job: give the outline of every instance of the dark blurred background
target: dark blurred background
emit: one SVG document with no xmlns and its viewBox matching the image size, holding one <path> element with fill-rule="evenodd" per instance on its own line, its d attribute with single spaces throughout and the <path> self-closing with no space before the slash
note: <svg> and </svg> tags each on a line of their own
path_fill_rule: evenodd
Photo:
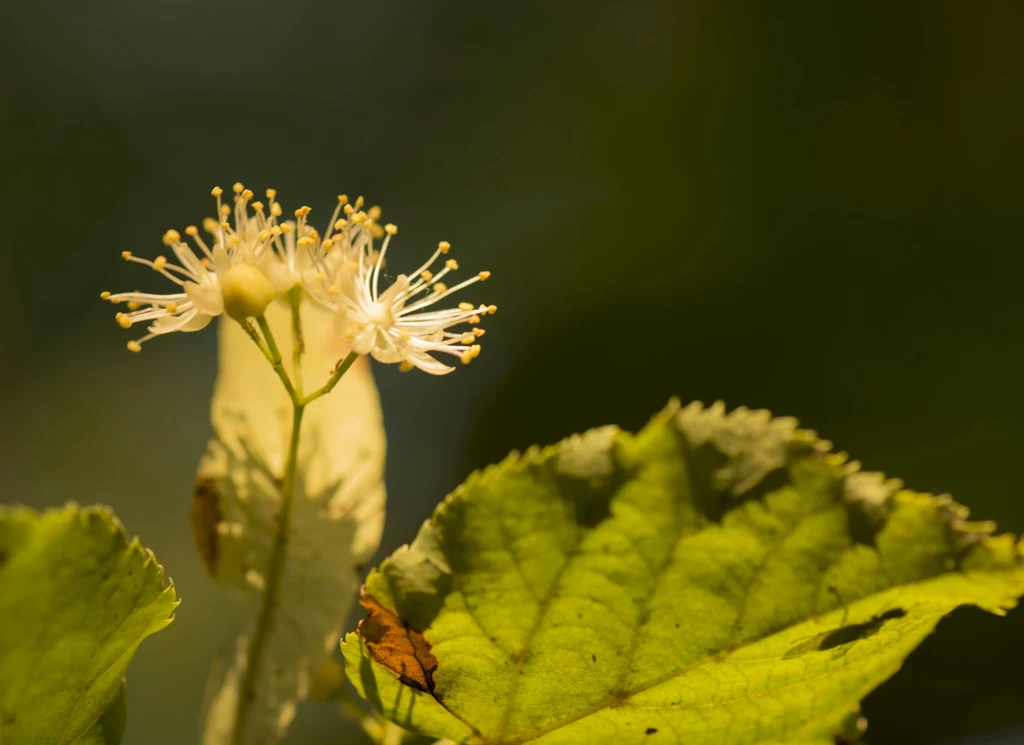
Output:
<svg viewBox="0 0 1024 745">
<path fill-rule="evenodd" d="M 194 470 L 208 434 L 207 409 L 215 368 L 215 334 L 175 335 L 131 355 L 99 291 L 135 288 L 145 270 L 121 262 L 121 250 L 156 256 L 161 234 L 209 215 L 211 185 L 275 186 L 289 210 L 306 202 L 324 219 L 338 192 L 363 193 L 399 226 L 403 266 L 446 238 L 464 267 L 495 272 L 481 299 L 498 304 L 480 360 L 443 380 L 377 367 L 388 429 L 390 511 L 381 556 L 411 538 L 434 504 L 470 471 L 517 449 L 611 421 L 636 429 L 671 396 L 761 407 L 796 416 L 874 469 L 898 475 L 915 489 L 949 492 L 1010 531 L 1024 530 L 1019 453 L 1023 443 L 1021 249 L 1024 100 L 1024 5 L 1019 2 L 516 2 L 160 1 L 84 0 L 61 2 L 2 0 L 0 10 L 0 382 L 2 501 L 54 506 L 68 500 L 109 502 L 173 575 L 183 600 L 175 624 L 144 644 L 129 673 L 129 745 L 193 743 L 203 682 L 223 629 L 227 603 L 203 573 L 189 535 L 187 515 Z M 865 705 L 872 744 L 1024 742 L 1024 610 L 1000 620 L 969 609 L 956 612 Z M 305 705 L 288 744 L 340 743 L 347 724 L 329 707 Z"/>
</svg>

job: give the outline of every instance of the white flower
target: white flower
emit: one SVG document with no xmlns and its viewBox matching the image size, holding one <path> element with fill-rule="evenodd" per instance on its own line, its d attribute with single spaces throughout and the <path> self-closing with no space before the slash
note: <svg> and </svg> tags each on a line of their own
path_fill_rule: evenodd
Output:
<svg viewBox="0 0 1024 745">
<path fill-rule="evenodd" d="M 384 228 L 385 237 L 379 253 L 374 255 L 372 237 L 363 233 L 360 240 L 348 235 L 349 231 L 375 217 L 346 206 L 347 221 L 339 221 L 337 226 L 341 231 L 338 248 L 332 245 L 318 251 L 314 258 L 316 274 L 305 286 L 312 296 L 336 313 L 335 327 L 357 354 L 369 354 L 382 363 L 400 363 L 404 371 L 415 367 L 434 375 L 446 374 L 456 369 L 435 359 L 434 354 L 450 354 L 467 364 L 481 352 L 477 341 L 485 330 L 476 327 L 460 331 L 449 330 L 461 324 L 479 325 L 481 315 L 496 312 L 496 306 L 461 303 L 455 309 L 427 310 L 439 301 L 468 286 L 487 279 L 491 273 L 482 272 L 450 288 L 441 279 L 459 267 L 455 259 L 448 259 L 435 275 L 431 268 L 438 259 L 449 251 L 450 243 L 442 242 L 429 260 L 409 275 L 400 274 L 386 290 L 379 292 L 382 269 L 389 244 L 398 229 L 389 223 Z"/>
<path fill-rule="evenodd" d="M 212 318 L 225 313 L 237 319 L 259 315 L 278 293 L 287 291 L 299 282 L 302 271 L 310 266 L 309 258 L 296 250 L 295 222 L 278 223 L 281 209 L 273 189 L 267 189 L 270 216 L 265 216 L 262 202 L 252 202 L 253 215 L 248 210 L 254 193 L 238 182 L 234 186 L 234 209 L 221 201 L 222 189 L 217 186 L 211 191 L 217 202 L 218 219 L 206 218 L 203 228 L 212 236 L 208 246 L 194 225 L 184 230 L 195 244 L 195 250 L 184 242 L 177 230 L 167 230 L 162 240 L 174 253 L 180 264 L 171 263 L 164 255 L 152 260 L 140 258 L 127 251 L 122 253 L 123 259 L 150 267 L 178 286 L 175 292 L 164 294 L 132 292 L 112 294 L 104 291 L 100 297 L 116 304 L 125 303 L 129 311 L 116 314 L 117 322 L 126 329 L 137 323 L 149 322 L 147 335 L 127 344 L 132 352 L 140 352 L 142 343 L 160 335 L 178 331 L 197 331 L 207 326 Z M 300 217 L 300 233 L 317 235 Z M 226 220 L 234 213 L 234 227 Z M 305 207 L 296 212 L 307 214 L 310 208 Z"/>
</svg>

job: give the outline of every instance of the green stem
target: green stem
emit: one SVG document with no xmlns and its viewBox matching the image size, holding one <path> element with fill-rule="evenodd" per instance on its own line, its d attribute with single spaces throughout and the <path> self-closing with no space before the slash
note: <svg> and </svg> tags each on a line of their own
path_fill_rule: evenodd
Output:
<svg viewBox="0 0 1024 745">
<path fill-rule="evenodd" d="M 277 607 L 281 581 L 284 571 L 295 487 L 300 430 L 305 403 L 294 401 L 292 428 L 280 493 L 280 511 L 265 575 L 265 586 L 255 630 L 248 646 L 247 663 L 239 695 L 233 740 L 235 745 L 242 745 L 251 703 L 255 698 L 255 687 L 261 673 L 262 657 L 267 637 L 272 627 Z"/>
<path fill-rule="evenodd" d="M 263 334 L 269 354 L 268 358 L 283 384 L 291 399 L 296 403 L 300 402 L 295 389 L 285 369 L 282 361 L 282 357 L 277 345 L 270 326 L 265 317 L 261 315 L 256 319 Z"/>
<path fill-rule="evenodd" d="M 301 358 L 303 343 L 299 306 L 301 302 L 301 295 L 290 295 L 292 306 L 293 357 L 297 386 L 292 383 L 282 362 L 282 358 L 269 324 L 263 315 L 256 319 L 263 334 L 262 340 L 249 321 L 241 325 L 268 359 L 288 393 L 293 405 L 292 426 L 280 489 L 280 510 L 265 574 L 265 584 L 255 628 L 247 648 L 247 663 L 240 688 L 232 738 L 233 745 L 243 745 L 251 706 L 256 697 L 256 685 L 260 678 L 264 649 L 275 620 L 286 559 L 296 483 L 298 453 L 302 421 L 305 408 L 310 402 L 330 392 L 359 356 L 352 352 L 337 365 L 331 377 L 323 387 L 309 396 L 302 398 L 301 369 Z M 386 737 L 393 738 L 393 734 L 385 733 Z"/>
<path fill-rule="evenodd" d="M 273 359 L 269 350 L 250 320 L 246 320 L 239 323 L 242 328 L 253 341 L 271 364 L 273 364 Z"/>
<path fill-rule="evenodd" d="M 291 308 L 293 343 L 293 352 L 292 373 L 297 397 L 301 399 L 303 395 L 302 356 L 305 350 L 304 339 L 301 321 L 301 311 L 302 287 L 298 285 L 288 292 L 289 301 Z"/>
<path fill-rule="evenodd" d="M 307 404 L 326 394 L 330 393 L 333 389 L 359 356 L 356 352 L 350 352 L 343 360 L 339 361 L 327 382 L 322 388 L 308 395 L 301 403 Z"/>
</svg>

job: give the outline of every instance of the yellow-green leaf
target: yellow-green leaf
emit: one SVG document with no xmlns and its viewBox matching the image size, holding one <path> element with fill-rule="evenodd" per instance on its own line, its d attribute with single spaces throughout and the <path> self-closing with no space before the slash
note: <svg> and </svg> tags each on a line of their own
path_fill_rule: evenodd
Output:
<svg viewBox="0 0 1024 745">
<path fill-rule="evenodd" d="M 0 508 L 0 742 L 4 745 L 113 745 L 120 741 L 125 719 L 123 677 L 136 650 L 144 638 L 170 624 L 177 603 L 174 589 L 151 553 L 142 548 L 137 539 L 128 540 L 122 526 L 107 507 L 82 508 L 70 504 L 64 508 L 38 512 L 25 508 Z"/>
<path fill-rule="evenodd" d="M 768 412 L 672 405 L 636 436 L 605 427 L 542 450 L 532 450 L 474 475 L 442 503 L 411 545 L 398 550 L 366 580 L 367 607 L 378 608 L 342 645 L 349 679 L 388 719 L 415 731 L 464 743 L 570 745 L 702 745 L 818 742 L 845 731 L 862 697 L 892 674 L 949 610 L 968 603 L 1001 614 L 1024 592 L 1020 547 L 1012 536 L 991 537 L 991 524 L 966 522 L 967 511 L 950 499 L 906 491 L 899 482 L 863 471 L 790 418 L 771 418 Z M 419 633 L 426 642 L 412 654 L 402 635 L 413 641 Z M 417 683 L 432 666 L 426 686 Z"/>
</svg>

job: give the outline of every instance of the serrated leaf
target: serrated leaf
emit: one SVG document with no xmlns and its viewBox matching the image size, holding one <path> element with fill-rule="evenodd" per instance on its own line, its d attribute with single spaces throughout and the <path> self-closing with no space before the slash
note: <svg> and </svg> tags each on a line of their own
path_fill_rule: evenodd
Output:
<svg viewBox="0 0 1024 745">
<path fill-rule="evenodd" d="M 85 745 L 118 743 L 124 726 L 123 676 L 142 639 L 170 624 L 177 603 L 174 589 L 150 552 L 143 549 L 136 538 L 129 542 L 121 525 L 108 508 L 71 505 L 39 513 L 24 507 L 0 508 L 0 742 L 4 745 Z"/>
<path fill-rule="evenodd" d="M 337 648 L 341 625 L 354 599 L 363 565 L 377 548 L 382 528 L 384 504 L 383 467 L 385 443 L 378 395 L 367 362 L 359 360 L 331 393 L 307 406 L 302 427 L 295 493 L 279 596 L 264 609 L 267 563 L 279 525 L 280 485 L 291 427 L 292 403 L 265 358 L 237 324 L 225 321 L 220 327 L 219 370 L 212 406 L 214 437 L 200 466 L 193 509 L 193 526 L 200 552 L 213 578 L 236 591 L 239 603 L 234 625 L 210 673 L 204 705 L 202 735 L 206 745 L 276 743 L 286 733 L 298 701 L 307 696 L 315 673 Z M 346 354 L 331 326 L 330 316 L 304 303 L 303 322 L 306 350 L 302 368 L 307 390 L 324 383 L 335 363 Z M 286 362 L 291 360 L 290 312 L 281 301 L 268 308 L 266 314 Z M 239 696 L 251 676 L 251 703 L 240 739 L 234 739 L 239 717 Z M 264 645 L 256 652 L 253 638 L 261 613 L 267 613 Z"/>
<path fill-rule="evenodd" d="M 410 546 L 401 548 L 368 577 L 366 601 L 380 607 L 342 644 L 348 675 L 362 695 L 394 722 L 417 732 L 467 743 L 744 745 L 828 741 L 844 730 L 863 696 L 898 670 L 903 660 L 951 609 L 967 603 L 1001 614 L 1024 592 L 1024 575 L 1018 543 L 1010 536 L 990 537 L 991 524 L 966 522 L 967 510 L 948 499 L 903 490 L 899 482 L 863 472 L 790 418 L 771 418 L 768 412 L 672 405 L 635 436 L 607 427 L 516 457 L 474 475 L 441 504 Z"/>
</svg>

